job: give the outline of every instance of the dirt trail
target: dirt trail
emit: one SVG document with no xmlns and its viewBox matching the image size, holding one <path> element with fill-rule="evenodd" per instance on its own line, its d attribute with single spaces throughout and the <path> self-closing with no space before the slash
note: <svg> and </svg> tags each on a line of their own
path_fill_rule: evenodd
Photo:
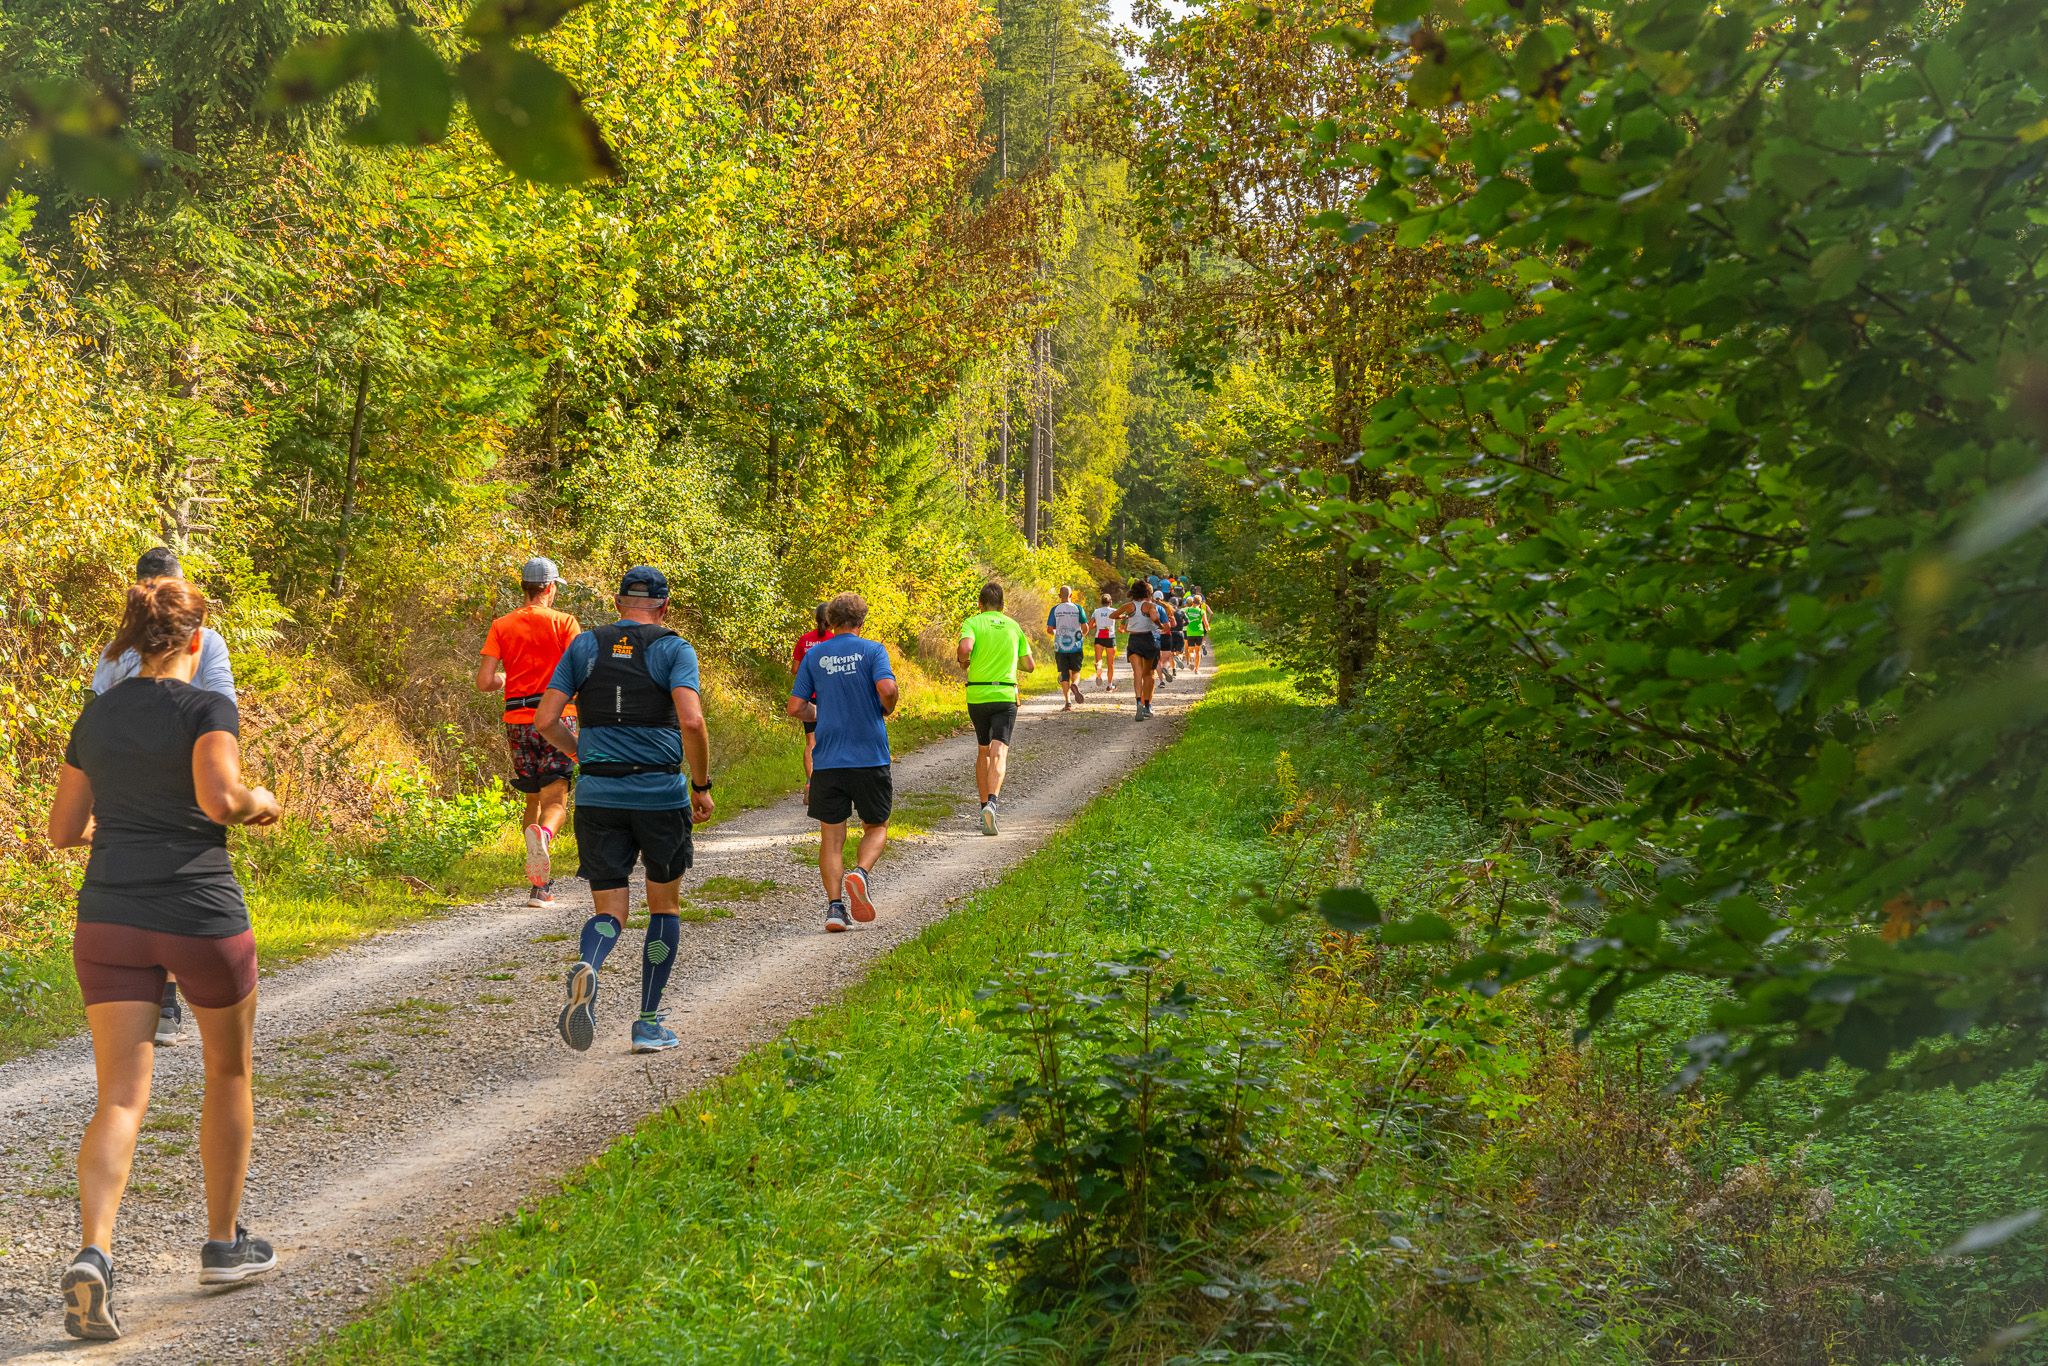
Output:
<svg viewBox="0 0 2048 1366">
<path fill-rule="evenodd" d="M 377 1292 L 463 1235 L 546 1189 L 608 1143 L 842 991 L 881 953 L 905 941 L 1039 846 L 1083 805 L 1168 741 L 1205 682 L 1186 679 L 1158 693 L 1156 719 L 1134 723 L 1126 687 L 1064 715 L 1050 698 L 1026 702 L 1004 796 L 1002 836 L 981 836 L 973 802 L 971 735 L 937 742 L 897 762 L 898 819 L 929 831 L 891 844 L 874 881 L 878 920 L 849 934 L 824 935 L 813 859 L 816 833 L 792 798 L 704 831 L 684 896 L 716 917 L 688 923 L 665 1005 L 684 1046 L 653 1057 L 629 1054 L 625 1033 L 638 980 L 636 932 L 607 969 L 598 1042 L 586 1055 L 569 1052 L 553 1032 L 562 976 L 590 902 L 581 883 L 558 881 L 556 910 L 527 910 L 523 895 L 460 909 L 264 979 L 257 1051 L 257 1143 L 243 1218 L 280 1249 L 280 1272 L 248 1288 L 202 1293 L 195 1277 L 203 1208 L 197 1150 L 198 1045 L 159 1051 L 153 1102 L 118 1231 L 116 1303 L 129 1337 L 90 1347 L 64 1338 L 55 1280 L 77 1241 L 73 1155 L 94 1099 L 89 1047 L 78 1038 L 0 1067 L 0 1362 L 145 1356 L 152 1362 L 273 1361 L 353 1315 Z M 775 883 L 759 899 L 713 902 L 695 890 L 713 875 Z"/>
</svg>

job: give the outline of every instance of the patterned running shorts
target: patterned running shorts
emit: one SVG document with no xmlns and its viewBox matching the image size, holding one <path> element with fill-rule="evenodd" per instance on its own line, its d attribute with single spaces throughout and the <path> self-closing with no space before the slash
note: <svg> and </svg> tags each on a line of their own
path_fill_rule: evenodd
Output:
<svg viewBox="0 0 2048 1366">
<path fill-rule="evenodd" d="M 555 781 L 574 782 L 574 763 L 568 756 L 548 742 L 530 723 L 508 723 L 504 725 L 512 757 L 514 775 L 511 786 L 522 793 L 537 793 Z M 574 719 L 565 717 L 562 723 L 574 733 L 577 727 Z"/>
</svg>

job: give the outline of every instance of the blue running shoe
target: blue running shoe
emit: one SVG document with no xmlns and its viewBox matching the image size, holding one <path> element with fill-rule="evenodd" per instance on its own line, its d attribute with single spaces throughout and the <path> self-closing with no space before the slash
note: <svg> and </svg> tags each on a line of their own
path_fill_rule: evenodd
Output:
<svg viewBox="0 0 2048 1366">
<path fill-rule="evenodd" d="M 575 1051 L 586 1051 L 591 1047 L 595 1032 L 595 1003 L 598 985 L 596 970 L 587 963 L 579 961 L 570 969 L 565 982 L 566 1003 L 558 1016 L 558 1030 L 564 1042 Z"/>
<path fill-rule="evenodd" d="M 829 933 L 840 933 L 850 929 L 851 925 L 845 905 L 839 901 L 832 901 L 828 906 L 825 918 L 825 930 Z"/>
<path fill-rule="evenodd" d="M 653 1020 L 637 1019 L 631 1027 L 631 1051 L 635 1053 L 650 1053 L 664 1051 L 679 1047 L 678 1035 L 664 1025 L 665 1014 L 657 1014 Z"/>
</svg>

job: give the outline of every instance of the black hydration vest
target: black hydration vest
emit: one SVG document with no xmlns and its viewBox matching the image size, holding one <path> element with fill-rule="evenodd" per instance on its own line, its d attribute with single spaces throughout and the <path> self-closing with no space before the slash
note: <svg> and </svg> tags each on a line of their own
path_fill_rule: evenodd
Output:
<svg viewBox="0 0 2048 1366">
<path fill-rule="evenodd" d="M 595 630 L 598 657 L 591 672 L 575 694 L 579 723 L 586 728 L 634 728 L 680 730 L 672 692 L 654 681 L 645 658 L 655 641 L 677 635 L 674 631 L 653 623 L 612 624 Z M 680 773 L 680 764 L 638 764 L 608 761 L 582 761 L 578 767 L 583 776 L 619 777 L 645 773 Z"/>
</svg>

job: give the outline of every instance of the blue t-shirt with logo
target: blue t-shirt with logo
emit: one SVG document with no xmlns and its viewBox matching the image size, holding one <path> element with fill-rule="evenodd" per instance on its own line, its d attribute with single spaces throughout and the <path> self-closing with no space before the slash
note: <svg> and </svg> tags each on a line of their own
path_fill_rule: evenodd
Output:
<svg viewBox="0 0 2048 1366">
<path fill-rule="evenodd" d="M 813 769 L 867 768 L 887 766 L 891 762 L 886 723 L 875 686 L 878 680 L 895 678 L 887 650 L 880 643 L 850 634 L 841 634 L 812 646 L 804 656 L 791 687 L 791 697 L 816 700 L 817 720 Z"/>
<path fill-rule="evenodd" d="M 673 810 L 689 806 L 687 769 L 674 773 L 646 773 L 610 777 L 591 775 L 578 778 L 577 799 L 581 805 L 640 810 Z M 581 761 L 683 766 L 684 760 L 679 731 L 665 728 L 617 727 L 586 727 L 579 731 L 578 748 Z M 666 689 L 681 687 L 699 691 L 699 660 L 693 647 L 678 636 L 660 638 L 647 648 L 645 659 L 654 683 Z M 573 696 L 595 667 L 599 650 L 595 633 L 587 630 L 571 640 L 547 686 Z"/>
</svg>

